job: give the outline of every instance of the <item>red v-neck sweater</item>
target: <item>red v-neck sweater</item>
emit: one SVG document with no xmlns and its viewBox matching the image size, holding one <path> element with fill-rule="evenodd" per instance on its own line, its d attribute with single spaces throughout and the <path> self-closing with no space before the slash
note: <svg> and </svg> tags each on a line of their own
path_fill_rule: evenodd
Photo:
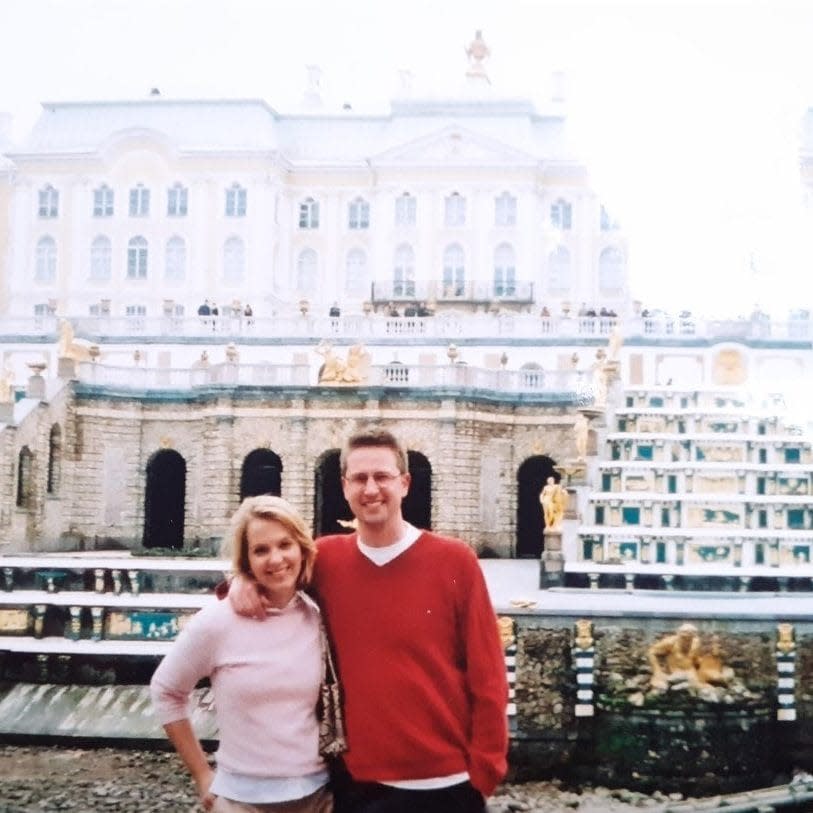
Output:
<svg viewBox="0 0 813 813">
<path fill-rule="evenodd" d="M 494 612 L 476 556 L 464 542 L 424 531 L 415 543 L 389 563 L 379 567 L 358 551 L 356 534 L 325 537 L 320 540 L 313 581 L 336 652 L 345 698 L 345 711 L 349 751 L 344 755 L 347 766 L 355 780 L 380 782 L 438 777 L 468 770 L 473 786 L 488 797 L 507 771 L 506 669 Z"/>
</svg>

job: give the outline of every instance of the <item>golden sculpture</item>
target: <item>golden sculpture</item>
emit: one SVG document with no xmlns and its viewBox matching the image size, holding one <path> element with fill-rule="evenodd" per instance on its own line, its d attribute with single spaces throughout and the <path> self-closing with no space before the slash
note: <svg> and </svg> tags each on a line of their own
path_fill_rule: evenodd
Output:
<svg viewBox="0 0 813 813">
<path fill-rule="evenodd" d="M 594 642 L 592 627 L 592 622 L 588 619 L 580 619 L 576 621 L 576 630 L 575 643 L 578 648 L 583 649 L 588 649 L 593 646 Z"/>
<path fill-rule="evenodd" d="M 13 371 L 7 364 L 0 374 L 0 403 L 13 403 L 14 399 L 14 376 Z"/>
<path fill-rule="evenodd" d="M 361 344 L 355 344 L 349 348 L 346 360 L 340 359 L 335 353 L 331 344 L 323 341 L 314 349 L 316 353 L 324 357 L 324 361 L 319 371 L 318 383 L 345 384 L 358 384 L 367 380 L 370 363 L 370 355 Z"/>
<path fill-rule="evenodd" d="M 714 634 L 711 638 L 710 648 L 698 656 L 696 669 L 698 682 L 702 685 L 719 686 L 727 686 L 734 678 L 733 668 L 723 665 L 719 636 Z"/>
<path fill-rule="evenodd" d="M 506 648 L 512 644 L 515 640 L 514 629 L 514 623 L 513 619 L 507 616 L 502 616 L 497 618 L 497 623 L 498 631 L 503 647 Z"/>
<path fill-rule="evenodd" d="M 700 642 L 697 627 L 690 623 L 683 623 L 675 634 L 671 634 L 652 644 L 648 651 L 648 659 L 652 670 L 651 687 L 665 690 L 670 682 L 686 680 L 692 686 L 699 685 L 697 666 L 700 648 Z"/>
<path fill-rule="evenodd" d="M 59 346 L 58 348 L 59 358 L 67 358 L 77 361 L 87 361 L 91 360 L 91 355 L 87 346 L 76 341 L 74 331 L 70 321 L 61 318 L 59 332 Z"/>
<path fill-rule="evenodd" d="M 778 639 L 776 647 L 780 652 L 787 653 L 791 652 L 795 647 L 795 643 L 793 639 L 794 629 L 792 624 L 786 623 L 781 623 L 777 625 Z"/>
<path fill-rule="evenodd" d="M 541 491 L 539 498 L 543 511 L 545 530 L 555 531 L 559 529 L 565 512 L 567 501 L 567 492 L 560 484 L 556 482 L 554 477 L 550 476 L 547 479 L 546 484 Z"/>
</svg>

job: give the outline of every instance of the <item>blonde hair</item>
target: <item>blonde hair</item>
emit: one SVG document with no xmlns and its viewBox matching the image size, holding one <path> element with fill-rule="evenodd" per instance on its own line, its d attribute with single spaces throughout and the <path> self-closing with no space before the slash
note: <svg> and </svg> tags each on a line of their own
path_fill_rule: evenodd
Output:
<svg viewBox="0 0 813 813">
<path fill-rule="evenodd" d="M 299 546 L 302 553 L 302 566 L 297 582 L 297 588 L 307 587 L 310 582 L 317 551 L 316 545 L 303 520 L 290 503 L 280 497 L 268 495 L 245 498 L 231 519 L 229 533 L 221 545 L 221 555 L 231 560 L 232 572 L 252 578 L 248 556 L 247 528 L 251 519 L 264 519 L 279 522 Z"/>
</svg>

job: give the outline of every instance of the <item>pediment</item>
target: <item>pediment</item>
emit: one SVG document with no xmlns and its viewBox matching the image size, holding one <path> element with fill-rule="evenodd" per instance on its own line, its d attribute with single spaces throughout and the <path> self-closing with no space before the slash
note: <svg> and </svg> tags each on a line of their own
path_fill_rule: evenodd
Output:
<svg viewBox="0 0 813 813">
<path fill-rule="evenodd" d="M 504 143 L 460 127 L 448 127 L 415 140 L 402 144 L 378 154 L 372 158 L 372 164 L 379 166 L 515 166 L 519 165 L 534 166 L 538 164 L 538 160 L 535 156 Z"/>
</svg>

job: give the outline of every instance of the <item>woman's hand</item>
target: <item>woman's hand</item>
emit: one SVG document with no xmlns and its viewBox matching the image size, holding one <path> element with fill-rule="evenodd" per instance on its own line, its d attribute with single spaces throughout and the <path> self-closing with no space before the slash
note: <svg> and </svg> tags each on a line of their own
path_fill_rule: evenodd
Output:
<svg viewBox="0 0 813 813">
<path fill-rule="evenodd" d="M 267 617 L 267 609 L 269 605 L 256 582 L 241 574 L 236 574 L 229 585 L 228 599 L 237 614 L 262 620 Z"/>
<path fill-rule="evenodd" d="M 204 810 L 208 811 L 212 810 L 216 797 L 209 790 L 214 777 L 214 771 L 209 767 L 198 776 L 195 776 L 195 783 L 200 802 Z"/>
</svg>

